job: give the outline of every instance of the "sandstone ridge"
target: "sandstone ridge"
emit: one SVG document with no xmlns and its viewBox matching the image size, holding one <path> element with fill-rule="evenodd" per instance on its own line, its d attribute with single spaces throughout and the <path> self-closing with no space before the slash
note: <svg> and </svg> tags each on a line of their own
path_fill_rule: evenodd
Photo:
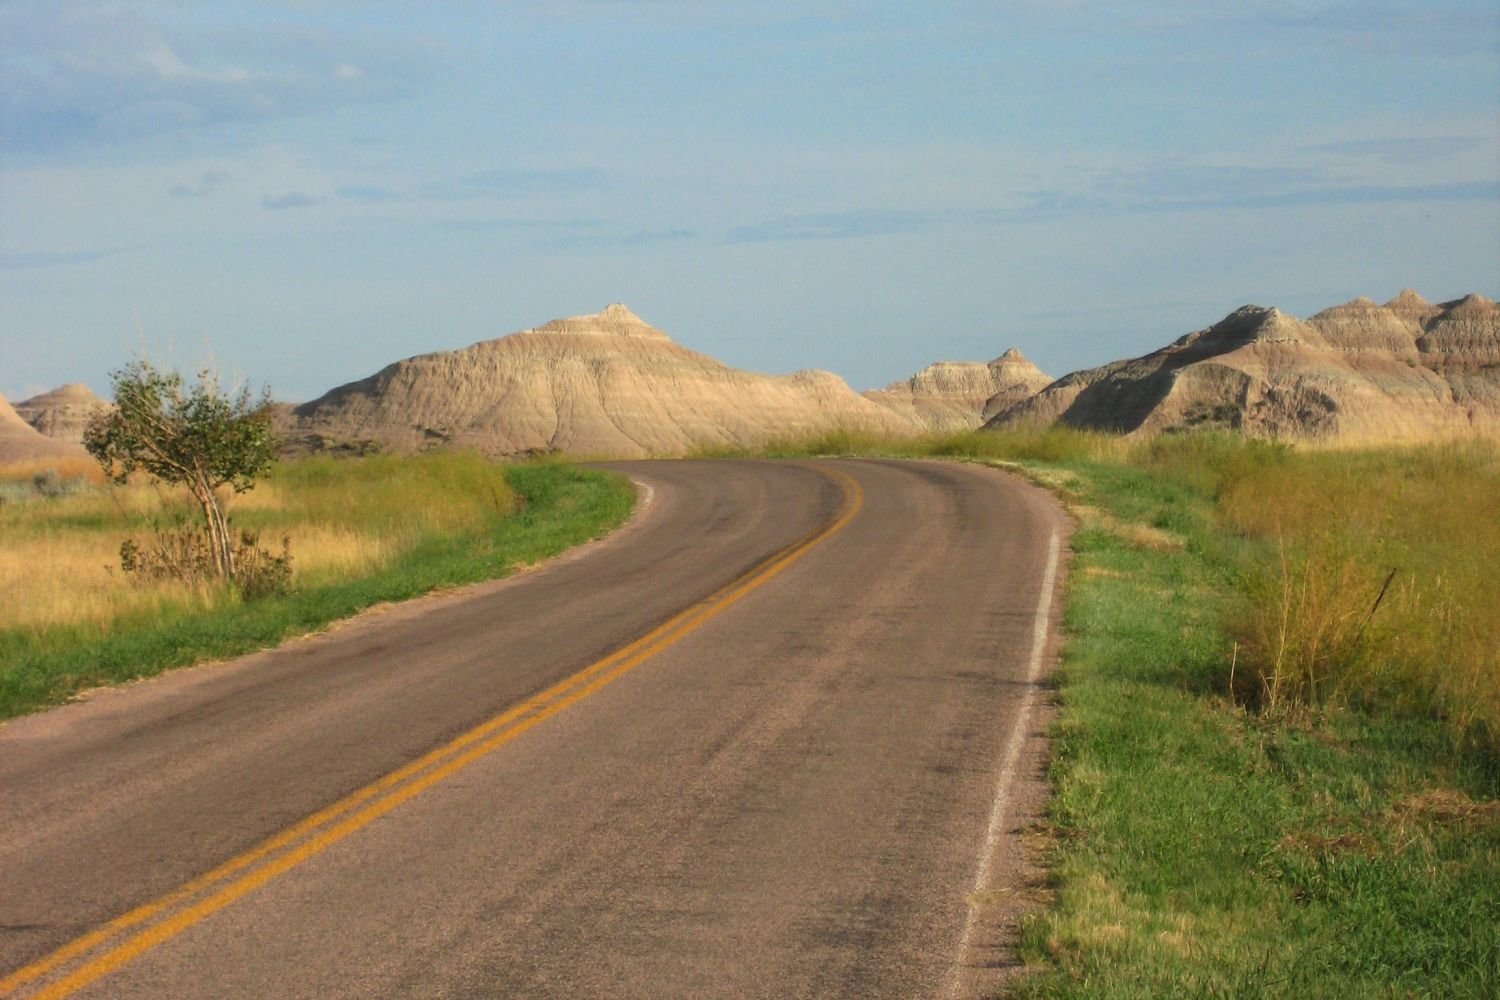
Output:
<svg viewBox="0 0 1500 1000">
<path fill-rule="evenodd" d="M 1478 294 L 1434 306 L 1409 289 L 1382 305 L 1362 297 L 1302 320 L 1276 309 L 1245 305 L 1209 328 L 1192 333 L 1151 354 L 1069 374 L 1037 394 L 1000 410 L 986 425 L 994 427 L 1017 423 L 1051 424 L 1142 434 L 1216 425 L 1267 438 L 1353 444 L 1423 440 L 1456 435 L 1500 433 L 1500 308 Z"/>
<path fill-rule="evenodd" d="M 52 439 L 42 434 L 24 420 L 4 397 L 0 395 L 0 463 L 27 462 L 69 458 L 87 458 L 87 452 L 79 445 Z"/>
<path fill-rule="evenodd" d="M 112 406 L 80 383 L 69 383 L 16 404 L 14 408 L 19 416 L 41 433 L 57 440 L 73 443 L 81 443 L 87 422 L 94 414 L 108 409 Z"/>
<path fill-rule="evenodd" d="M 735 369 L 677 344 L 617 303 L 596 314 L 562 319 L 459 350 L 419 355 L 390 365 L 367 378 L 337 388 L 291 412 L 287 430 L 295 443 L 308 448 L 359 448 L 371 443 L 403 452 L 446 443 L 500 455 L 556 450 L 591 456 L 632 457 L 685 454 L 696 450 L 758 445 L 770 440 L 843 428 L 895 434 L 912 432 L 914 423 L 853 392 L 838 376 L 822 371 L 773 377 Z"/>
<path fill-rule="evenodd" d="M 928 430 L 946 432 L 977 429 L 998 413 L 1033 395 L 1051 383 L 1052 379 L 1044 374 L 1014 347 L 990 362 L 937 362 L 922 369 L 906 380 L 894 383 L 883 389 L 867 391 L 864 396 Z"/>
</svg>

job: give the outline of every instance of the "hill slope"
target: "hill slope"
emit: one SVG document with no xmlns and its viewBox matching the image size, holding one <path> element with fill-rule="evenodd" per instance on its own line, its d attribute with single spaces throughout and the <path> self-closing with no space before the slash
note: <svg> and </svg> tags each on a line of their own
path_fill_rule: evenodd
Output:
<svg viewBox="0 0 1500 1000">
<path fill-rule="evenodd" d="M 111 405 L 80 383 L 69 383 L 16 404 L 14 408 L 19 416 L 42 434 L 61 441 L 81 444 L 87 420 L 97 412 L 109 409 Z"/>
<path fill-rule="evenodd" d="M 1192 333 L 1149 355 L 1069 374 L 1033 397 L 1003 409 L 987 425 L 1056 422 L 1083 428 L 1146 433 L 1200 426 L 1225 426 L 1263 437 L 1348 443 L 1406 441 L 1466 433 L 1500 434 L 1500 308 L 1478 295 L 1435 306 L 1408 290 L 1384 305 L 1361 298 L 1301 320 L 1275 309 L 1246 305 L 1210 328 Z"/>
<path fill-rule="evenodd" d="M 56 440 L 42 434 L 21 418 L 9 402 L 0 395 L 0 463 L 23 462 L 56 458 L 87 458 L 87 452 L 79 445 Z"/>
<path fill-rule="evenodd" d="M 915 423 L 857 395 L 837 376 L 817 370 L 776 377 L 738 370 L 676 344 L 619 304 L 597 314 L 564 319 L 455 351 L 423 355 L 396 362 L 368 378 L 342 386 L 293 411 L 292 435 L 311 447 L 336 447 L 367 440 L 403 451 L 446 442 L 495 454 L 561 450 L 582 455 L 629 457 L 678 454 L 700 448 L 756 445 L 772 439 L 844 427 L 885 433 L 910 433 Z"/>
<path fill-rule="evenodd" d="M 1051 383 L 1051 379 L 1013 348 L 991 362 L 939 362 L 928 366 L 906 380 L 894 383 L 884 389 L 865 392 L 864 396 L 908 420 L 918 422 L 927 429 L 944 432 L 976 429 L 999 412 L 1033 395 Z"/>
</svg>

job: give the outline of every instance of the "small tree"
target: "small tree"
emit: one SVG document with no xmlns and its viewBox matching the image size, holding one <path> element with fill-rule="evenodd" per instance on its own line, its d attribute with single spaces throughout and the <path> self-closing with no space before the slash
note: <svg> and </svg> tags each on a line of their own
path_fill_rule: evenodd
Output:
<svg viewBox="0 0 1500 1000">
<path fill-rule="evenodd" d="M 271 424 L 269 389 L 253 400 L 248 386 L 231 396 L 223 392 L 211 371 L 201 371 L 195 384 L 188 386 L 178 372 L 161 372 L 144 360 L 132 362 L 111 374 L 115 409 L 94 415 L 85 429 L 84 444 L 114 482 L 121 483 L 137 469 L 165 483 L 186 486 L 202 510 L 214 573 L 222 579 L 235 578 L 235 549 L 216 490 L 227 485 L 238 493 L 248 491 L 273 461 L 279 444 Z"/>
</svg>

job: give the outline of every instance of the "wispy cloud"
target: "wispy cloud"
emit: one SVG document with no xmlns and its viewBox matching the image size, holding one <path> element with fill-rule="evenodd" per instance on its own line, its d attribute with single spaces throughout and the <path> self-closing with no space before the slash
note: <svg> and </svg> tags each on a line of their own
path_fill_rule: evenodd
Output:
<svg viewBox="0 0 1500 1000">
<path fill-rule="evenodd" d="M 938 217 L 923 213 L 879 210 L 864 210 L 790 216 L 732 228 L 726 237 L 729 243 L 839 239 L 884 235 L 911 231 L 931 225 Z"/>
<path fill-rule="evenodd" d="M 0 114 L 0 144 L 12 151 L 47 153 L 89 144 L 112 143 L 217 124 L 295 116 L 329 105 L 388 100 L 411 94 L 435 71 L 435 62 L 421 45 L 259 23 L 214 28 L 212 18 L 174 18 L 172 28 L 145 6 L 99 2 L 69 3 L 52 0 L 21 0 L 0 7 L 0 91 L 7 95 Z"/>
<path fill-rule="evenodd" d="M 172 187 L 170 193 L 172 197 L 181 198 L 191 198 L 207 196 L 217 190 L 229 181 L 230 173 L 223 171 L 206 171 L 195 181 L 178 183 Z"/>
<path fill-rule="evenodd" d="M 696 241 L 701 238 L 697 232 L 683 228 L 648 230 L 618 231 L 602 224 L 570 229 L 540 230 L 533 245 L 538 249 L 548 251 L 642 249 Z"/>
<path fill-rule="evenodd" d="M 263 197 L 261 201 L 262 208 L 269 210 L 283 210 L 310 207 L 320 203 L 321 199 L 312 196 L 301 192 L 289 192 L 280 195 L 272 196 L 268 195 Z"/>
<path fill-rule="evenodd" d="M 376 186 L 355 184 L 340 186 L 336 192 L 338 198 L 345 201 L 376 204 L 403 201 L 407 198 L 398 192 Z"/>
<path fill-rule="evenodd" d="M 1273 166 L 1201 164 L 1184 162 L 1164 161 L 1120 169 L 1104 174 L 1095 181 L 1093 193 L 1102 199 L 1135 202 L 1202 200 L 1210 201 L 1266 192 L 1279 192 L 1325 182 L 1328 176 L 1320 169 L 1310 166 Z"/>
<path fill-rule="evenodd" d="M 1293 207 L 1326 204 L 1360 204 L 1434 202 L 1473 202 L 1500 201 L 1500 181 L 1471 181 L 1451 183 L 1402 185 L 1371 185 L 1288 191 L 1283 193 L 1255 195 L 1239 198 L 1224 198 L 1207 207 L 1250 208 Z M 1189 203 L 1179 206 L 1168 205 L 1163 207 L 1200 207 Z"/>
<path fill-rule="evenodd" d="M 1444 56 L 1495 52 L 1500 16 L 1491 0 L 1343 0 L 1339 2 L 1305 3 L 1294 0 L 1156 0 L 1133 2 L 1110 0 L 1006 0 L 974 6 L 971 16 L 976 22 L 1004 26 L 1011 31 L 1090 35 L 1159 35 L 1211 33 L 1222 38 L 1241 38 L 1270 31 L 1286 41 L 1301 42 L 1311 48 L 1332 45 L 1388 56 L 1422 58 L 1441 52 Z"/>
<path fill-rule="evenodd" d="M 511 168 L 491 170 L 457 177 L 440 179 L 421 185 L 419 195 L 434 200 L 460 200 L 477 198 L 526 196 L 542 193 L 574 193 L 603 187 L 609 181 L 606 171 L 594 168 L 528 169 Z"/>
<path fill-rule="evenodd" d="M 1477 151 L 1486 145 L 1485 139 L 1471 136 L 1445 136 L 1428 138 L 1379 138 L 1322 143 L 1308 147 L 1312 151 L 1361 160 L 1375 160 L 1392 165 L 1411 166 L 1447 161 L 1456 156 Z"/>
<path fill-rule="evenodd" d="M 616 245 L 624 247 L 634 247 L 691 241 L 698 239 L 698 235 L 695 231 L 683 228 L 673 228 L 660 230 L 645 230 L 628 233 L 616 240 Z"/>
<path fill-rule="evenodd" d="M 111 249 L 58 252 L 38 252 L 0 253 L 0 270 L 11 271 L 74 266 L 93 263 L 115 255 L 123 251 L 117 248 Z"/>
<path fill-rule="evenodd" d="M 1070 186 L 1026 192 L 1026 212 L 1056 216 L 1109 213 L 1118 214 L 1332 205 L 1456 201 L 1479 202 L 1500 199 L 1500 182 L 1488 179 L 1397 183 L 1369 183 L 1342 177 L 1316 167 L 1259 167 L 1157 163 L 1113 170 Z"/>
<path fill-rule="evenodd" d="M 1449 57 L 1462 54 L 1496 53 L 1500 21 L 1500 10 L 1486 0 L 1386 0 L 1373 2 L 1345 2 L 1269 10 L 1261 15 L 1270 23 L 1303 31 L 1314 31 L 1348 47 L 1387 56 L 1406 57 L 1427 57 L 1438 51 Z"/>
</svg>

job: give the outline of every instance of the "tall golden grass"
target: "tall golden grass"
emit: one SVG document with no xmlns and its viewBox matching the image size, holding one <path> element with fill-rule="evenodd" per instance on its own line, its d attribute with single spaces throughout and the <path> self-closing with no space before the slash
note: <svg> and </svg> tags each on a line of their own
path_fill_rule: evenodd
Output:
<svg viewBox="0 0 1500 1000">
<path fill-rule="evenodd" d="M 696 453 L 694 457 L 763 453 L 779 457 L 859 455 L 887 455 L 899 457 L 944 457 L 982 460 L 1058 462 L 1077 461 L 1121 461 L 1129 454 L 1133 445 L 1121 436 L 1061 427 L 935 432 L 894 437 L 856 429 L 837 429 L 774 440 L 761 449 L 705 451 Z"/>
<path fill-rule="evenodd" d="M 1247 602 L 1239 630 L 1248 661 L 1260 670 L 1264 698 L 1273 705 L 1333 699 L 1391 703 L 1444 715 L 1455 734 L 1494 744 L 1500 739 L 1500 492 L 1500 446 L 1480 441 L 1427 447 L 1283 453 L 1274 460 L 1245 466 L 1221 484 L 1218 507 L 1230 528 L 1266 543 L 1266 552 L 1246 573 Z"/>
<path fill-rule="evenodd" d="M 422 456 L 343 459 L 314 458 L 280 464 L 250 493 L 225 496 L 233 526 L 260 532 L 264 542 L 278 548 L 281 537 L 290 538 L 296 584 L 309 586 L 357 577 L 386 564 L 431 535 L 474 530 L 516 503 L 499 465 L 474 454 L 436 453 Z M 143 538 L 160 525 L 197 516 L 184 495 L 138 480 L 125 486 L 100 485 L 87 491 L 0 505 L 0 594 L 0 630 L 87 626 L 105 630 L 122 617 L 182 606 L 209 607 L 238 599 L 230 587 L 187 585 L 171 581 L 145 583 L 123 575 L 119 568 L 119 548 L 125 538 Z"/>
<path fill-rule="evenodd" d="M 84 456 L 66 457 L 31 459 L 0 463 L 0 482 L 11 481 L 26 481 L 39 474 L 52 473 L 65 480 L 79 480 L 96 485 L 104 483 L 105 478 L 102 468 L 92 459 Z"/>
</svg>

